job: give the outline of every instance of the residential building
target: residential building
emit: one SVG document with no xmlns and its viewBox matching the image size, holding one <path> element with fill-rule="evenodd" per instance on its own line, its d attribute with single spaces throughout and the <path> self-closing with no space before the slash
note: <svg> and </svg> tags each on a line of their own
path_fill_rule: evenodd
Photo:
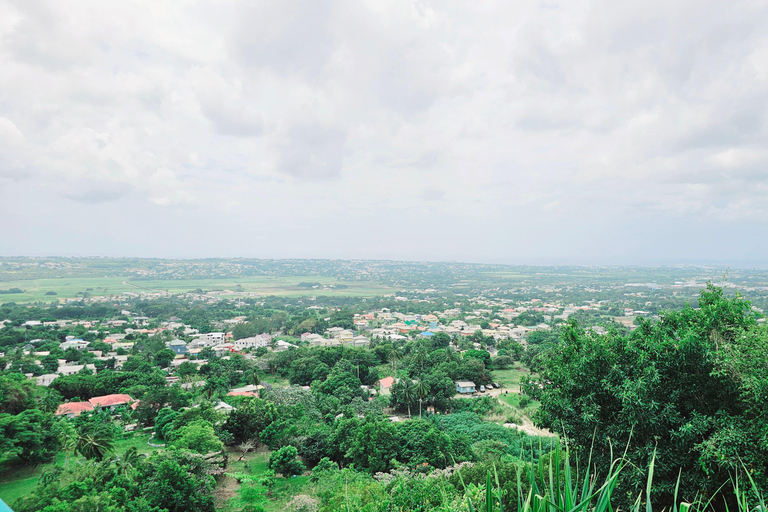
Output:
<svg viewBox="0 0 768 512">
<path fill-rule="evenodd" d="M 457 392 L 461 394 L 474 393 L 476 392 L 475 383 L 471 381 L 456 381 L 456 386 Z"/>
</svg>

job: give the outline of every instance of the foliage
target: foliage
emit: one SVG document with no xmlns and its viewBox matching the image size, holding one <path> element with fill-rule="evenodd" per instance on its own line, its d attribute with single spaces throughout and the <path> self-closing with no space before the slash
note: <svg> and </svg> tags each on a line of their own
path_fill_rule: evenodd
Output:
<svg viewBox="0 0 768 512">
<path fill-rule="evenodd" d="M 575 444 L 579 458 L 584 462 L 593 443 L 592 461 L 604 472 L 610 466 L 612 446 L 627 445 L 627 458 L 634 468 L 647 468 L 653 455 L 657 453 L 654 479 L 661 495 L 671 496 L 681 469 L 686 478 L 680 484 L 681 495 L 689 501 L 702 492 L 704 496 L 713 496 L 743 460 L 761 488 L 766 488 L 768 472 L 768 450 L 764 409 L 766 384 L 764 351 L 768 332 L 755 324 L 749 303 L 738 297 L 726 299 L 720 289 L 710 286 L 699 298 L 700 309 L 688 308 L 663 314 L 657 323 L 641 322 L 639 328 L 629 335 L 611 332 L 603 336 L 580 330 L 574 323 L 567 327 L 558 346 L 542 355 L 540 377 L 524 385 L 525 392 L 543 404 L 533 417 L 538 424 L 565 433 Z M 622 483 L 621 494 L 636 494 L 643 478 L 642 470 L 629 469 L 636 474 Z"/>
<path fill-rule="evenodd" d="M 304 465 L 297 458 L 298 453 L 296 448 L 292 446 L 286 446 L 272 453 L 269 460 L 269 467 L 277 473 L 281 473 L 286 479 L 294 475 L 301 474 L 304 470 Z"/>
</svg>

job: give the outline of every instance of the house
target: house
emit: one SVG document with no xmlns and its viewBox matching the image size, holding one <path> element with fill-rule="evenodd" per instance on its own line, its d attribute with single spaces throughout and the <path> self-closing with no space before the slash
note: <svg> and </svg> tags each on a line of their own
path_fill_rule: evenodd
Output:
<svg viewBox="0 0 768 512">
<path fill-rule="evenodd" d="M 168 347 L 171 350 L 176 354 L 184 354 L 188 351 L 185 341 L 178 339 L 176 339 L 169 342 Z"/>
<path fill-rule="evenodd" d="M 283 340 L 277 340 L 275 343 L 275 351 L 282 351 L 287 350 L 293 348 L 298 348 L 297 346 L 287 342 Z"/>
<path fill-rule="evenodd" d="M 234 346 L 237 350 L 243 350 L 249 348 L 267 347 L 270 346 L 271 341 L 268 336 L 261 335 L 257 335 L 257 336 L 239 339 L 232 342 Z"/>
<path fill-rule="evenodd" d="M 306 333 L 301 335 L 301 341 L 305 341 L 309 342 L 313 346 L 320 346 L 324 344 L 326 340 L 321 335 L 312 333 Z"/>
<path fill-rule="evenodd" d="M 370 345 L 370 341 L 367 337 L 363 336 L 357 336 L 353 338 L 353 343 L 355 347 L 367 347 Z"/>
<path fill-rule="evenodd" d="M 113 410 L 117 407 L 123 405 L 128 405 L 134 401 L 128 394 L 111 394 L 92 398 L 89 401 L 95 411 L 96 410 L 106 408 Z"/>
<path fill-rule="evenodd" d="M 213 333 L 200 334 L 193 343 L 196 343 L 196 347 L 210 347 L 225 342 L 226 338 L 225 333 L 221 332 L 211 332 Z"/>
<path fill-rule="evenodd" d="M 379 380 L 378 382 L 379 388 L 379 395 L 391 395 L 391 388 L 395 382 L 395 378 L 390 376 Z"/>
<path fill-rule="evenodd" d="M 58 374 L 64 376 L 73 375 L 79 373 L 84 367 L 94 372 L 96 371 L 95 365 L 91 364 L 87 364 L 85 365 L 63 365 L 59 366 L 58 370 Z"/>
<path fill-rule="evenodd" d="M 337 335 L 345 330 L 341 327 L 331 327 L 325 331 L 329 336 L 336 337 Z"/>
<path fill-rule="evenodd" d="M 65 415 L 69 418 L 73 418 L 78 416 L 84 412 L 88 412 L 93 411 L 93 407 L 91 403 L 87 402 L 72 402 L 59 405 L 55 414 L 57 416 L 61 416 Z"/>
<path fill-rule="evenodd" d="M 463 394 L 471 393 L 475 393 L 476 391 L 475 383 L 471 381 L 456 381 L 456 388 L 458 393 Z"/>
<path fill-rule="evenodd" d="M 36 377 L 36 384 L 39 386 L 49 386 L 55 379 L 59 377 L 59 374 L 44 374 Z"/>
<path fill-rule="evenodd" d="M 221 357 L 228 353 L 234 352 L 235 348 L 233 343 L 225 343 L 227 344 L 222 343 L 217 345 L 212 348 L 217 357 Z"/>
<path fill-rule="evenodd" d="M 59 344 L 59 348 L 64 351 L 70 348 L 74 348 L 78 350 L 82 350 L 86 348 L 90 343 L 81 339 L 71 339 Z"/>
</svg>

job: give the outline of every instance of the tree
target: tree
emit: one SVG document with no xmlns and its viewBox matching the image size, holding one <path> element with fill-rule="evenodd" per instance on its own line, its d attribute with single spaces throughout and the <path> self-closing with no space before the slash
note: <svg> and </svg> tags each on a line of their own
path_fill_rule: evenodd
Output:
<svg viewBox="0 0 768 512">
<path fill-rule="evenodd" d="M 254 450 L 258 445 L 252 440 L 246 440 L 237 445 L 236 448 L 241 454 L 238 460 L 242 460 L 248 452 Z"/>
<path fill-rule="evenodd" d="M 43 412 L 37 409 L 28 409 L 16 415 L 0 414 L 0 445 L 3 449 L 3 453 L 10 455 L 15 455 L 25 463 L 32 464 L 47 462 L 53 458 L 61 445 L 57 435 L 58 431 L 54 428 L 56 421 L 52 414 Z"/>
<path fill-rule="evenodd" d="M 173 447 L 188 449 L 204 455 L 209 453 L 220 452 L 223 448 L 223 442 L 217 437 L 212 424 L 208 421 L 203 419 L 199 419 L 188 424 L 169 434 L 172 439 L 170 443 Z"/>
<path fill-rule="evenodd" d="M 178 411 L 168 408 L 163 408 L 158 413 L 155 419 L 155 437 L 159 439 L 167 439 L 167 437 L 172 431 L 173 422 L 179 415 Z"/>
<path fill-rule="evenodd" d="M 241 443 L 249 440 L 253 440 L 258 444 L 260 441 L 260 434 L 266 428 L 277 418 L 277 409 L 274 403 L 258 398 L 255 397 L 244 400 L 237 409 L 231 412 L 223 426 L 223 429 L 231 433 L 235 443 Z"/>
<path fill-rule="evenodd" d="M 58 370 L 59 366 L 58 359 L 55 355 L 48 355 L 41 358 L 41 365 L 47 373 L 54 373 Z"/>
<path fill-rule="evenodd" d="M 655 452 L 654 494 L 664 506 L 662 495 L 672 496 L 681 469 L 680 497 L 690 500 L 697 494 L 712 496 L 728 479 L 731 471 L 739 471 L 743 462 L 762 489 L 768 488 L 768 448 L 763 441 L 768 433 L 764 415 L 766 370 L 764 349 L 768 348 L 768 330 L 757 326 L 749 304 L 738 296 L 732 299 L 726 298 L 721 290 L 710 285 L 699 297 L 699 310 L 687 306 L 682 311 L 662 313 L 658 322 L 640 321 L 637 329 L 626 336 L 611 330 L 605 335 L 597 335 L 571 323 L 564 329 L 559 343 L 541 353 L 539 376 L 524 383 L 524 392 L 541 402 L 541 408 L 532 416 L 538 425 L 564 432 L 586 461 L 593 441 L 592 462 L 604 470 L 609 464 L 611 447 L 627 445 L 627 457 L 633 468 L 647 468 Z M 621 495 L 637 494 L 643 474 L 622 478 Z"/>
<path fill-rule="evenodd" d="M 280 473 L 286 478 L 300 474 L 304 471 L 304 465 L 297 458 L 298 453 L 296 448 L 292 446 L 286 446 L 272 453 L 269 460 L 269 467 L 278 473 Z"/>
<path fill-rule="evenodd" d="M 155 364 L 156 364 L 162 368 L 167 368 L 170 364 L 175 358 L 176 354 L 172 350 L 168 349 L 164 349 L 157 352 L 154 357 Z"/>
<path fill-rule="evenodd" d="M 427 398 L 430 392 L 430 388 L 422 378 L 418 380 L 416 384 L 414 389 L 415 393 L 419 400 L 419 416 L 421 419 L 422 413 L 422 401 Z"/>
<path fill-rule="evenodd" d="M 209 376 L 202 390 L 205 396 L 211 399 L 215 397 L 220 396 L 224 394 L 229 390 L 229 386 L 226 381 L 222 378 L 217 376 Z"/>
<path fill-rule="evenodd" d="M 156 462 L 143 482 L 141 494 L 148 500 L 150 505 L 173 512 L 214 512 L 214 505 L 211 492 L 215 485 L 213 477 L 204 473 L 198 474 L 187 464 L 172 458 L 165 458 Z"/>
<path fill-rule="evenodd" d="M 94 459 L 101 462 L 108 453 L 113 452 L 114 444 L 115 428 L 110 422 L 105 420 L 101 415 L 97 415 L 92 419 L 86 419 L 80 422 L 76 429 L 75 450 L 87 459 Z"/>
<path fill-rule="evenodd" d="M 431 337 L 430 342 L 435 349 L 445 348 L 449 347 L 451 339 L 447 333 L 441 331 L 436 333 Z"/>
<path fill-rule="evenodd" d="M 391 402 L 394 407 L 401 408 L 405 407 L 407 409 L 409 419 L 411 416 L 411 406 L 415 404 L 417 396 L 413 382 L 409 379 L 400 379 L 391 387 Z"/>
<path fill-rule="evenodd" d="M 392 468 L 392 463 L 397 457 L 400 440 L 395 427 L 390 421 L 370 419 L 361 424 L 354 434 L 353 440 L 346 454 L 356 467 L 367 469 L 371 472 L 385 472 Z"/>
</svg>

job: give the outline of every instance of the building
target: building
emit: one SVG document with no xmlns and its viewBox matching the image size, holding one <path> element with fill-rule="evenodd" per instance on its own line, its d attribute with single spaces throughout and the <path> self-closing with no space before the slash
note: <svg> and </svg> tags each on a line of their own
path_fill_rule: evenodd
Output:
<svg viewBox="0 0 768 512">
<path fill-rule="evenodd" d="M 96 371 L 95 365 L 91 364 L 87 364 L 85 365 L 67 365 L 59 366 L 58 370 L 58 374 L 62 376 L 73 375 L 79 373 L 84 367 L 94 372 Z"/>
<path fill-rule="evenodd" d="M 475 383 L 471 381 L 456 381 L 456 388 L 458 393 L 463 394 L 471 393 L 475 393 L 476 391 Z"/>
<path fill-rule="evenodd" d="M 258 335 L 253 337 L 244 338 L 232 341 L 232 343 L 237 350 L 243 350 L 249 348 L 268 347 L 271 343 L 270 337 L 263 335 Z"/>
<path fill-rule="evenodd" d="M 169 342 L 168 347 L 171 350 L 176 354 L 184 354 L 188 352 L 187 345 L 183 340 L 176 339 Z"/>
<path fill-rule="evenodd" d="M 92 398 L 88 401 L 92 406 L 94 410 L 108 408 L 113 411 L 117 406 L 129 405 L 134 401 L 128 394 L 111 394 L 109 395 L 101 396 Z"/>
<path fill-rule="evenodd" d="M 59 405 L 55 414 L 57 416 L 66 416 L 69 418 L 74 418 L 78 416 L 84 412 L 88 412 L 93 411 L 93 406 L 88 402 L 72 402 Z"/>
<path fill-rule="evenodd" d="M 86 348 L 90 343 L 81 339 L 71 339 L 59 344 L 59 348 L 64 351 L 70 348 L 74 348 L 78 350 L 82 350 Z"/>
<path fill-rule="evenodd" d="M 391 395 L 391 387 L 394 385 L 395 381 L 394 377 L 389 376 L 378 381 L 379 393 L 381 395 Z"/>
</svg>

